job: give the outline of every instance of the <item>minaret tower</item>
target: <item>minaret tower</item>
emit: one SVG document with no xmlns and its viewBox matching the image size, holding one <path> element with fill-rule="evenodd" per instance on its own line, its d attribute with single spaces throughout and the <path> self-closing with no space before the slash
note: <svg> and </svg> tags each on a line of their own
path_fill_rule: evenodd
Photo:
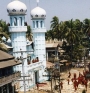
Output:
<svg viewBox="0 0 90 93">
<path fill-rule="evenodd" d="M 34 44 L 34 56 L 39 58 L 39 60 L 43 62 L 44 68 L 46 67 L 46 55 L 45 40 L 45 35 L 46 29 L 45 25 L 46 11 L 38 6 L 38 4 L 39 0 L 37 0 L 37 7 L 35 7 L 35 8 L 31 10 L 32 25 L 33 40 Z"/>
<path fill-rule="evenodd" d="M 17 52 L 21 50 L 20 49 L 23 51 L 26 51 L 26 36 L 27 26 L 25 26 L 25 14 L 27 10 L 27 9 L 26 5 L 18 0 L 14 0 L 7 5 L 7 10 L 8 14 L 10 17 L 10 21 L 9 32 L 11 32 L 11 39 L 13 50 L 13 54 L 16 58 L 21 56 L 21 54 Z M 23 55 L 24 56 L 25 55 L 26 56 L 25 52 Z"/>
<path fill-rule="evenodd" d="M 20 50 L 25 51 L 26 51 L 26 36 L 27 26 L 25 26 L 25 17 L 27 9 L 26 5 L 18 0 L 14 0 L 7 5 L 7 10 L 8 14 L 10 17 L 10 22 L 9 31 L 11 34 L 11 42 L 13 49 L 13 56 L 17 57 L 15 58 L 19 57 L 20 59 L 21 54 Z M 20 65 L 15 67 L 14 70 L 18 70 L 21 71 L 22 74 L 22 64 Z M 27 70 L 26 65 L 27 67 L 27 63 L 26 58 L 24 61 L 24 65 L 23 63 L 24 67 L 25 70 L 24 73 L 25 74 Z M 20 81 L 20 86 L 22 89 L 20 90 L 23 90 L 23 81 Z M 27 57 L 27 53 L 25 52 L 23 52 L 23 58 L 25 58 Z"/>
</svg>

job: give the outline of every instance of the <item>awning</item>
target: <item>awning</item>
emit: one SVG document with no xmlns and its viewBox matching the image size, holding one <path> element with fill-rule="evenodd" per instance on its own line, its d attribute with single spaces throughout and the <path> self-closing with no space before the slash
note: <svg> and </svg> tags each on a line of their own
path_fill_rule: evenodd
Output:
<svg viewBox="0 0 90 93">
<path fill-rule="evenodd" d="M 11 66 L 18 65 L 22 63 L 19 61 L 16 62 L 13 58 L 12 60 L 1 61 L 0 64 L 0 68 L 3 68 Z"/>
<path fill-rule="evenodd" d="M 59 62 L 63 62 L 61 63 L 66 62 L 67 62 L 67 60 L 62 60 Z"/>
</svg>

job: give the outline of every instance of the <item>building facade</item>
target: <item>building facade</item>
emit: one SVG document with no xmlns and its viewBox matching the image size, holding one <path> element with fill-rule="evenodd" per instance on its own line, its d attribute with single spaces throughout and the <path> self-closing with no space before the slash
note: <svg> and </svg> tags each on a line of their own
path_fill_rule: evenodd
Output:
<svg viewBox="0 0 90 93">
<path fill-rule="evenodd" d="M 21 73 L 22 77 L 17 81 L 20 81 L 20 86 L 18 90 L 16 91 L 24 91 L 26 89 L 27 92 L 29 90 L 38 83 L 42 82 L 46 80 L 46 77 L 42 77 L 44 76 L 42 75 L 46 73 L 44 71 L 46 67 L 46 57 L 45 40 L 45 34 L 46 30 L 45 25 L 46 11 L 43 9 L 37 6 L 36 8 L 32 9 L 31 14 L 30 12 L 32 19 L 32 28 L 33 38 L 33 42 L 28 41 L 26 38 L 27 25 L 26 27 L 25 24 L 25 17 L 27 10 L 27 8 L 25 4 L 18 0 L 14 0 L 8 4 L 7 7 L 7 11 L 10 19 L 10 23 L 9 30 L 11 34 L 11 44 L 13 48 L 13 56 L 18 60 L 20 60 L 24 63 L 21 65 L 19 65 L 15 67 L 17 70 L 21 71 Z M 22 70 L 22 66 L 23 64 L 23 68 Z M 21 57 L 22 59 L 22 60 L 20 59 Z M 25 80 L 24 82 L 22 81 Z"/>
<path fill-rule="evenodd" d="M 0 56 L 0 93 L 15 93 L 16 85 L 18 89 L 19 83 L 17 82 L 17 78 L 18 80 L 21 76 L 21 72 L 17 71 L 17 69 L 15 69 L 15 66 L 20 64 L 22 63 L 18 61 L 18 62 L 15 61 L 13 56 L 10 55 L 5 52 L 4 52 L 0 50 L 0 54 L 3 54 L 1 55 Z"/>
</svg>

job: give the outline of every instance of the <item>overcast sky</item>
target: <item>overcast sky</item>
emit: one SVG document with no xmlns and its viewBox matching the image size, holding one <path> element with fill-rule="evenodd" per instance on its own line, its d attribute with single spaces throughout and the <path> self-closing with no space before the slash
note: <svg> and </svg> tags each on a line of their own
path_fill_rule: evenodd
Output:
<svg viewBox="0 0 90 93">
<path fill-rule="evenodd" d="M 78 19 L 80 19 L 82 21 L 86 18 L 90 19 L 90 0 L 40 0 L 39 5 L 41 7 L 46 10 L 47 14 L 46 19 L 46 28 L 49 29 L 50 27 L 50 21 L 53 19 L 51 18 L 55 16 L 59 17 L 60 22 L 61 21 L 69 20 L 73 18 L 73 20 Z M 8 3 L 9 3 L 14 0 L 1 0 L 0 5 L 0 19 L 4 19 L 2 20 L 9 22 L 9 18 L 7 12 L 7 7 Z M 28 9 L 27 13 L 26 20 L 28 23 L 29 24 L 31 25 L 30 11 L 37 5 L 36 0 L 19 0 L 25 3 Z"/>
</svg>

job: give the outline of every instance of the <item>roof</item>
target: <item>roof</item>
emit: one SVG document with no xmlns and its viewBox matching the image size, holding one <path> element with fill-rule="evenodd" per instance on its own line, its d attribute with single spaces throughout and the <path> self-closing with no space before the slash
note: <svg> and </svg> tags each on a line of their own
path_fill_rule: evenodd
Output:
<svg viewBox="0 0 90 93">
<path fill-rule="evenodd" d="M 49 68 L 55 65 L 54 64 L 54 63 L 49 62 L 47 61 L 46 63 L 46 67 Z"/>
<path fill-rule="evenodd" d="M 5 52 L 0 50 L 0 55 L 1 53 L 0 58 L 0 68 L 3 68 L 16 65 L 21 64 L 21 62 L 19 61 L 15 61 L 13 56 Z"/>
<path fill-rule="evenodd" d="M 14 48 L 4 43 L 1 43 L 2 45 L 9 49 L 10 48 Z"/>
<path fill-rule="evenodd" d="M 43 9 L 37 6 L 36 8 L 35 6 L 35 8 L 31 10 L 31 17 L 34 18 L 45 18 L 46 16 L 46 11 Z"/>
<path fill-rule="evenodd" d="M 54 48 L 58 46 L 58 43 L 46 43 L 46 48 L 52 48 L 53 47 Z"/>
<path fill-rule="evenodd" d="M 10 14 L 14 14 L 12 15 L 19 14 L 25 14 L 27 10 L 27 6 L 22 2 L 18 0 L 15 0 L 11 2 L 7 5 L 7 12 Z"/>
<path fill-rule="evenodd" d="M 56 41 L 58 42 L 52 41 L 46 41 L 46 48 L 54 48 L 58 46 L 62 46 L 63 42 L 61 41 Z"/>
<path fill-rule="evenodd" d="M 21 64 L 21 62 L 19 61 L 16 62 L 13 58 L 12 60 L 4 61 L 0 62 L 0 68 L 3 68 L 12 66 Z"/>
<path fill-rule="evenodd" d="M 62 53 L 66 51 L 64 50 L 59 50 L 58 52 Z"/>
<path fill-rule="evenodd" d="M 1 53 L 0 58 L 0 62 L 2 60 L 14 58 L 13 56 L 5 52 L 0 50 L 0 55 Z"/>
<path fill-rule="evenodd" d="M 63 62 L 61 63 L 66 62 L 67 62 L 67 60 L 62 60 L 59 62 Z"/>
</svg>

